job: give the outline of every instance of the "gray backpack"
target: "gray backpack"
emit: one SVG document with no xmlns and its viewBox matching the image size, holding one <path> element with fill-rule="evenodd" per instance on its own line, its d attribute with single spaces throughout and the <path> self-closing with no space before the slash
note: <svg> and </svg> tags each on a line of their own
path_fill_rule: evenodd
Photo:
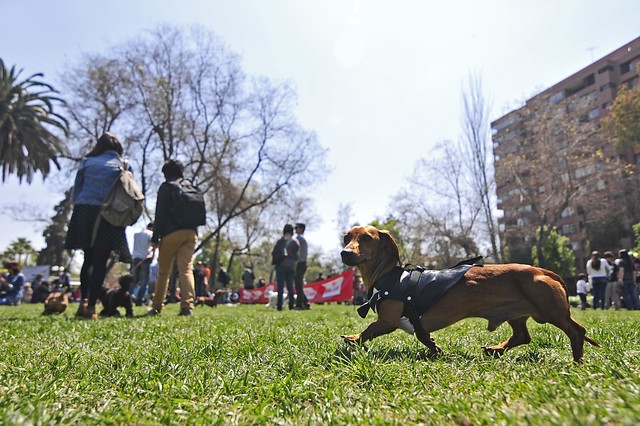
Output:
<svg viewBox="0 0 640 426">
<path fill-rule="evenodd" d="M 144 196 L 133 175 L 129 170 L 128 162 L 122 158 L 122 163 L 120 167 L 120 174 L 113 184 L 106 196 L 101 207 L 100 213 L 95 223 L 92 235 L 91 244 L 92 247 L 96 239 L 101 219 L 104 219 L 114 226 L 120 227 L 124 227 L 135 224 L 144 210 Z"/>
</svg>

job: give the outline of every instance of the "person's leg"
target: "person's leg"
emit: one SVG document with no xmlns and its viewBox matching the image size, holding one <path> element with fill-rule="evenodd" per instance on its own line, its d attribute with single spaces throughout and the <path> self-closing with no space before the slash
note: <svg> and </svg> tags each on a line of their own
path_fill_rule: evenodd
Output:
<svg viewBox="0 0 640 426">
<path fill-rule="evenodd" d="M 88 301 L 86 315 L 88 317 L 94 318 L 96 304 L 106 277 L 106 266 L 111 250 L 103 248 L 92 248 L 92 257 L 91 278 L 88 296 Z"/>
<path fill-rule="evenodd" d="M 299 262 L 296 264 L 295 277 L 294 279 L 295 283 L 295 293 L 297 297 L 295 304 L 297 308 L 302 308 L 304 305 L 304 293 L 303 289 L 304 273 L 304 262 Z"/>
<path fill-rule="evenodd" d="M 615 290 L 615 283 L 613 282 L 607 282 L 605 290 L 604 303 L 604 309 L 609 309 L 613 303 L 613 293 Z"/>
<path fill-rule="evenodd" d="M 138 268 L 139 270 L 139 276 L 140 284 L 137 295 L 136 302 L 136 306 L 141 306 L 146 299 L 147 289 L 149 278 L 151 259 L 144 259 Z"/>
<path fill-rule="evenodd" d="M 580 293 L 578 294 L 581 300 L 581 309 L 584 310 L 586 309 L 587 302 L 586 295 L 585 293 Z"/>
<path fill-rule="evenodd" d="M 626 309 L 630 310 L 634 310 L 635 308 L 635 304 L 633 298 L 633 287 L 635 287 L 635 283 L 633 282 L 625 282 L 623 283 L 624 289 L 624 296 L 623 296 Z"/>
<path fill-rule="evenodd" d="M 193 271 L 192 258 L 194 252 L 197 237 L 195 231 L 191 230 L 180 230 L 175 232 L 180 234 L 181 243 L 178 248 L 176 255 L 176 259 L 178 267 L 181 296 L 181 308 L 191 310 L 194 305 L 195 295 Z"/>
<path fill-rule="evenodd" d="M 178 246 L 177 241 L 174 237 L 175 232 L 166 236 L 160 241 L 158 255 L 158 272 L 152 306 L 152 309 L 159 312 L 163 308 L 169 282 L 169 275 L 171 274 L 173 262 Z"/>
<path fill-rule="evenodd" d="M 285 283 L 285 268 L 277 264 L 275 274 L 276 274 L 277 292 L 277 309 L 282 311 L 283 307 L 283 295 Z"/>
<path fill-rule="evenodd" d="M 88 299 L 88 296 L 91 279 L 91 269 L 93 261 L 93 251 L 90 249 L 84 249 L 84 260 L 81 268 L 80 275 L 80 282 L 81 300 Z"/>
<path fill-rule="evenodd" d="M 287 269 L 286 276 L 286 284 L 288 293 L 289 303 L 288 301 L 289 309 L 294 309 L 295 298 L 294 285 L 295 270 L 291 269 Z"/>
</svg>

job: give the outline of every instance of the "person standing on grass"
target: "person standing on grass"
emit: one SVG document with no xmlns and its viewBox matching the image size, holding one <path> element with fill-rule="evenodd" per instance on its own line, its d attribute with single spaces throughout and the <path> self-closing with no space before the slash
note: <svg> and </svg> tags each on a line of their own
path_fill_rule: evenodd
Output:
<svg viewBox="0 0 640 426">
<path fill-rule="evenodd" d="M 123 148 L 119 140 L 113 133 L 105 132 L 98 140 L 95 146 L 81 162 L 76 175 L 72 192 L 73 212 L 68 227 L 64 248 L 68 250 L 83 249 L 84 259 L 80 273 L 81 304 L 75 316 L 90 319 L 97 319 L 95 308 L 107 271 L 107 263 L 112 253 L 116 254 L 119 262 L 128 263 L 132 262 L 124 227 L 114 226 L 106 220 L 100 220 L 101 207 L 106 196 L 120 175 L 123 162 Z M 100 224 L 94 238 L 94 230 L 96 223 Z"/>
<path fill-rule="evenodd" d="M 609 268 L 608 283 L 605 291 L 604 304 L 605 308 L 608 309 L 613 305 L 616 311 L 620 309 L 620 298 L 618 295 L 617 286 L 618 288 L 618 266 L 616 265 L 613 253 L 610 251 L 605 251 L 604 256 Z"/>
<path fill-rule="evenodd" d="M 150 221 L 146 228 L 134 234 L 133 255 L 133 268 L 132 272 L 134 280 L 132 288 L 137 288 L 136 306 L 141 306 L 146 300 L 147 287 L 149 282 L 150 268 L 154 254 L 154 250 L 151 250 L 151 239 L 153 235 L 154 223 Z"/>
<path fill-rule="evenodd" d="M 598 251 L 593 251 L 589 260 L 586 265 L 586 270 L 592 287 L 593 295 L 593 308 L 596 309 L 600 307 L 605 310 L 604 302 L 606 289 L 608 281 L 609 269 L 607 261 L 601 258 Z"/>
<path fill-rule="evenodd" d="M 303 223 L 297 223 L 295 226 L 295 233 L 296 231 L 295 240 L 298 242 L 299 248 L 298 260 L 296 264 L 295 277 L 296 305 L 296 310 L 305 310 L 310 309 L 310 304 L 304 292 L 304 279 L 307 268 L 308 245 L 303 235 L 307 226 Z"/>
<path fill-rule="evenodd" d="M 298 257 L 299 246 L 297 241 L 293 237 L 293 226 L 287 223 L 283 229 L 283 235 L 276 243 L 272 251 L 272 263 L 275 267 L 277 287 L 277 311 L 283 310 L 283 299 L 284 287 L 286 286 L 288 294 L 288 299 L 289 309 L 294 309 L 294 280 L 296 264 Z"/>
<path fill-rule="evenodd" d="M 621 249 L 619 252 L 619 258 L 616 262 L 618 266 L 618 282 L 623 286 L 623 299 L 626 309 L 631 310 L 635 310 L 640 309 L 640 304 L 638 301 L 638 292 L 635 280 L 635 272 L 633 264 L 627 250 Z"/>
<path fill-rule="evenodd" d="M 180 316 L 191 316 L 193 308 L 195 296 L 194 279 L 192 267 L 192 259 L 197 239 L 197 228 L 182 228 L 171 214 L 178 180 L 183 178 L 184 167 L 180 161 L 171 159 L 163 165 L 162 172 L 165 178 L 158 191 L 155 216 L 155 225 L 151 241 L 153 250 L 158 249 L 158 273 L 152 307 L 148 314 L 152 316 L 159 314 L 164 306 L 172 265 L 175 259 L 179 274 L 181 302 Z"/>
<path fill-rule="evenodd" d="M 588 307 L 587 300 L 587 275 L 581 272 L 578 276 L 578 280 L 576 283 L 576 291 L 581 301 L 580 309 L 584 310 Z"/>
</svg>

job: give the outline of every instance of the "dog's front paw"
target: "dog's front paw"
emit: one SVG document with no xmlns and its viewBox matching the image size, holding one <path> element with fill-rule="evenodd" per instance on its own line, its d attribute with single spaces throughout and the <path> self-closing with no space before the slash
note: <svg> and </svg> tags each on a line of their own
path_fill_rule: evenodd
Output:
<svg viewBox="0 0 640 426">
<path fill-rule="evenodd" d="M 355 345 L 355 344 L 359 344 L 361 343 L 361 339 L 360 334 L 356 334 L 352 335 L 342 335 L 341 338 L 347 343 Z"/>
</svg>

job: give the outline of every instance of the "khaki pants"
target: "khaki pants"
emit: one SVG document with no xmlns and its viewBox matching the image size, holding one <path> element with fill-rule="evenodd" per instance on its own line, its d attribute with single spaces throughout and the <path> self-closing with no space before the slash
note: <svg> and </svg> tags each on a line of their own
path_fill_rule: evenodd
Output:
<svg viewBox="0 0 640 426">
<path fill-rule="evenodd" d="M 188 229 L 182 229 L 173 232 L 162 238 L 159 245 L 158 264 L 158 271 L 155 292 L 153 300 L 153 309 L 160 311 L 164 305 L 169 279 L 174 257 L 178 266 L 180 287 L 181 305 L 182 308 L 193 308 L 195 295 L 194 280 L 192 268 L 192 258 L 195 248 L 197 236 L 195 231 Z"/>
</svg>

